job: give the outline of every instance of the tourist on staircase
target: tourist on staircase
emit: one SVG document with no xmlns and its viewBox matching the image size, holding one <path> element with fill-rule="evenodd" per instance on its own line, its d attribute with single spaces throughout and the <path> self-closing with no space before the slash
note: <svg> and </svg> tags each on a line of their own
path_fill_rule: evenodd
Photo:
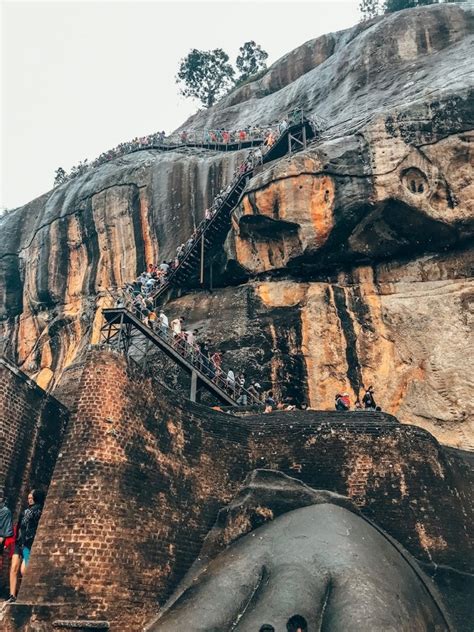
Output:
<svg viewBox="0 0 474 632">
<path fill-rule="evenodd" d="M 159 268 L 164 274 L 168 273 L 169 269 L 169 265 L 164 259 L 163 261 L 160 265 Z"/>
<path fill-rule="evenodd" d="M 261 399 L 261 386 L 259 383 L 255 381 L 255 382 L 251 383 L 248 389 L 249 394 L 253 396 L 254 397 L 255 401 L 259 402 Z"/>
<path fill-rule="evenodd" d="M 177 343 L 177 338 L 181 335 L 183 322 L 184 322 L 184 318 L 182 317 L 178 317 L 174 319 L 173 319 L 170 324 L 172 333 L 175 340 Z"/>
<path fill-rule="evenodd" d="M 245 159 L 237 167 L 230 183 L 216 194 L 211 206 L 204 211 L 204 217 L 187 241 L 177 246 L 175 259 L 170 262 L 163 260 L 159 266 L 149 263 L 146 269 L 132 284 L 128 283 L 123 289 L 125 299 L 115 306 L 130 306 L 139 319 L 173 346 L 182 355 L 188 359 L 201 371 L 218 385 L 222 381 L 222 387 L 230 393 L 234 400 L 237 396 L 238 404 L 247 405 L 249 395 L 252 402 L 261 400 L 261 386 L 256 382 L 247 389 L 245 387 L 245 375 L 240 372 L 236 380 L 234 370 L 229 369 L 225 379 L 221 378 L 223 374 L 221 353 L 216 352 L 211 356 L 207 342 L 197 343 L 195 337 L 196 330 L 183 331 L 183 318 L 175 318 L 169 325 L 168 318 L 161 310 L 158 317 L 154 307 L 158 297 L 176 278 L 182 281 L 183 276 L 177 276 L 177 272 L 184 264 L 185 270 L 196 265 L 197 257 L 191 252 L 211 226 L 213 218 L 223 210 L 231 213 L 233 209 L 228 199 L 229 194 L 236 191 L 241 194 L 245 184 L 243 180 L 259 165 L 263 163 L 264 157 L 294 122 L 291 116 L 274 122 L 264 130 L 256 126 L 234 132 L 229 130 L 205 130 L 200 141 L 228 144 L 232 142 L 257 141 L 261 144 L 250 151 Z M 162 133 L 136 140 L 140 145 L 147 146 L 153 142 L 165 140 Z M 195 132 L 181 131 L 180 140 L 183 144 L 195 143 L 197 138 Z M 204 247 L 212 247 L 212 237 L 202 242 Z M 343 403 L 344 396 L 338 396 Z M 272 408 L 277 404 L 269 403 Z M 237 198 L 232 198 L 233 205 Z"/>
<path fill-rule="evenodd" d="M 242 371 L 238 376 L 236 382 L 236 387 L 237 403 L 238 405 L 247 406 L 247 393 L 245 389 L 245 375 Z"/>
<path fill-rule="evenodd" d="M 198 344 L 200 354 L 201 370 L 206 376 L 210 377 L 210 352 L 209 347 L 207 341 L 204 340 Z"/>
<path fill-rule="evenodd" d="M 169 327 L 169 322 L 168 318 L 162 309 L 159 313 L 159 319 L 158 317 L 160 327 L 162 331 L 165 335 Z"/>
<path fill-rule="evenodd" d="M 148 321 L 150 328 L 154 331 L 156 330 L 156 326 L 158 321 L 158 318 L 155 310 L 151 309 L 148 317 Z"/>
<path fill-rule="evenodd" d="M 376 404 L 373 394 L 374 390 L 373 386 L 369 386 L 366 390 L 362 401 L 366 410 L 373 410 L 375 411 L 377 407 Z"/>
<path fill-rule="evenodd" d="M 212 364 L 213 362 L 215 376 L 214 380 L 217 384 L 221 378 L 222 372 L 222 354 L 217 351 L 212 354 L 211 359 Z"/>
<path fill-rule="evenodd" d="M 226 388 L 229 393 L 232 397 L 235 397 L 235 390 L 236 386 L 235 377 L 234 371 L 230 368 L 227 373 L 226 380 Z"/>
<path fill-rule="evenodd" d="M 284 133 L 288 127 L 289 126 L 287 118 L 285 116 L 285 118 L 281 120 L 278 127 L 279 127 L 279 133 L 280 135 Z"/>
</svg>

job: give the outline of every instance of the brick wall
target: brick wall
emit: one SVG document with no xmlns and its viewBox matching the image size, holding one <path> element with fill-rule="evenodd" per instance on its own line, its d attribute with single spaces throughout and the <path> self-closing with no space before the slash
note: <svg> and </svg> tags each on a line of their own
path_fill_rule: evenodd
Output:
<svg viewBox="0 0 474 632">
<path fill-rule="evenodd" d="M 68 410 L 53 397 L 49 395 L 6 359 L 0 358 L 0 485 L 6 489 L 8 504 L 16 519 L 25 500 L 28 489 L 39 487 L 47 491 L 68 418 Z"/>
<path fill-rule="evenodd" d="M 279 423 L 269 422 L 254 435 L 251 451 L 251 467 L 266 467 L 279 470 L 304 482 L 314 488 L 327 489 L 349 496 L 365 514 L 401 543 L 419 560 L 429 563 L 454 566 L 463 571 L 469 570 L 470 539 L 465 529 L 467 515 L 473 512 L 468 500 L 460 495 L 459 482 L 455 480 L 453 470 L 444 450 L 428 432 L 418 427 L 391 423 L 388 414 L 383 424 L 376 420 L 376 413 L 315 413 L 315 421 L 308 421 L 306 413 L 282 413 L 286 428 L 282 431 Z"/>
<path fill-rule="evenodd" d="M 61 617 L 83 617 L 110 620 L 117 631 L 136 629 L 157 610 L 157 597 L 164 599 L 194 560 L 219 508 L 230 499 L 232 492 L 245 475 L 246 431 L 242 424 L 214 411 L 207 411 L 208 419 L 197 415 L 200 407 L 182 408 L 181 402 L 164 396 L 164 391 L 156 388 L 136 370 L 113 352 L 91 352 L 83 365 L 75 409 L 54 474 L 31 564 L 20 593 L 20 603 L 69 602 L 61 611 Z"/>
<path fill-rule="evenodd" d="M 217 510 L 229 501 L 249 471 L 256 467 L 277 468 L 313 486 L 348 494 L 371 517 L 420 559 L 461 567 L 468 544 L 464 530 L 465 516 L 444 454 L 433 437 L 421 429 L 398 424 L 391 416 L 377 413 L 280 413 L 237 419 L 181 400 L 113 352 L 93 350 L 71 373 L 78 386 L 73 415 L 54 474 L 29 571 L 24 582 L 18 604 L 10 608 L 10 630 L 49 630 L 48 618 L 81 618 L 110 621 L 112 631 L 135 632 L 157 611 L 157 600 L 164 602 L 197 556 L 204 538 L 216 518 Z M 35 627 L 29 627 L 28 618 L 35 611 Z M 56 604 L 49 610 L 43 604 Z"/>
</svg>

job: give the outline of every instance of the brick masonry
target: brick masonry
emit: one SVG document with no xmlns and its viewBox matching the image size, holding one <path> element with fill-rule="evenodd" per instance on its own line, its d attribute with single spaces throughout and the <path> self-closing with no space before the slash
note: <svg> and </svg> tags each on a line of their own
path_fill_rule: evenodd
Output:
<svg viewBox="0 0 474 632">
<path fill-rule="evenodd" d="M 68 418 L 68 410 L 52 396 L 48 394 L 5 358 L 0 358 L 0 486 L 5 487 L 8 503 L 16 519 L 24 503 L 29 489 L 37 487 L 47 490 L 49 485 Z M 2 586 L 5 586 L 5 569 L 2 573 Z"/>
<path fill-rule="evenodd" d="M 220 507 L 228 502 L 253 467 L 274 467 L 315 487 L 350 495 L 362 510 L 426 565 L 441 565 L 466 573 L 469 543 L 465 528 L 467 507 L 457 489 L 450 464 L 436 440 L 426 431 L 397 423 L 393 417 L 380 413 L 293 412 L 237 418 L 183 401 L 112 351 L 93 350 L 68 373 L 71 383 L 60 386 L 74 409 L 52 481 L 31 562 L 17 604 L 9 608 L 7 626 L 8 631 L 41 632 L 52 629 L 52 619 L 108 620 L 111 631 L 136 632 L 153 616 L 194 561 Z"/>
</svg>

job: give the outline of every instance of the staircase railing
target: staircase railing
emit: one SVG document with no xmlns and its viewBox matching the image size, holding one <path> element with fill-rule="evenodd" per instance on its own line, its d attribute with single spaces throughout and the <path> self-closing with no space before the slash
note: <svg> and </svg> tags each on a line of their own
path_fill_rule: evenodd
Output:
<svg viewBox="0 0 474 632">
<path fill-rule="evenodd" d="M 262 405 L 262 400 L 246 388 L 238 383 L 238 377 L 234 375 L 234 379 L 229 379 L 228 374 L 221 366 L 214 363 L 211 358 L 203 354 L 197 346 L 189 343 L 183 335 L 175 335 L 169 326 L 164 326 L 157 320 L 149 321 L 150 310 L 138 304 L 135 297 L 127 291 L 123 290 L 107 290 L 108 294 L 114 299 L 116 308 L 124 308 L 139 319 L 143 325 L 147 327 L 167 344 L 181 355 L 195 369 L 197 374 L 205 377 L 210 380 L 236 403 L 241 398 L 246 401 L 245 405 Z"/>
<path fill-rule="evenodd" d="M 158 283 L 158 287 L 150 292 L 150 297 L 154 299 L 155 303 L 160 296 L 173 285 L 183 266 L 189 259 L 201 240 L 205 239 L 206 234 L 216 221 L 233 196 L 240 184 L 251 175 L 257 166 L 265 162 L 274 146 L 279 142 L 280 138 L 296 126 L 309 125 L 315 135 L 320 132 L 323 119 L 314 116 L 306 118 L 302 109 L 295 109 L 284 118 L 272 134 L 268 135 L 261 147 L 252 150 L 246 158 L 239 166 L 234 177 L 228 186 L 224 195 L 217 195 L 210 210 L 212 217 L 205 218 L 199 223 L 184 249 L 177 258 L 178 264 L 172 269 L 167 272 L 166 277 L 161 277 Z M 229 217 L 240 198 L 240 194 L 229 212 Z"/>
</svg>

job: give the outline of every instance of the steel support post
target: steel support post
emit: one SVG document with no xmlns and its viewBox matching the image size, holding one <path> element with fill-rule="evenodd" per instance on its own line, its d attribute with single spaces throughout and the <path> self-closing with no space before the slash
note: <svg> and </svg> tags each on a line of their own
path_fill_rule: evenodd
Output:
<svg viewBox="0 0 474 632">
<path fill-rule="evenodd" d="M 126 322 L 125 326 L 124 347 L 124 351 L 125 355 L 127 355 L 129 351 L 131 344 L 132 332 L 133 328 L 132 324 Z"/>
<path fill-rule="evenodd" d="M 145 369 L 146 369 L 148 357 L 148 354 L 150 346 L 150 341 L 147 337 L 145 340 L 145 345 L 144 354 L 142 360 L 142 368 Z"/>
<path fill-rule="evenodd" d="M 118 339 L 117 348 L 119 352 L 121 349 L 122 338 L 123 320 L 124 320 L 123 316 L 123 312 L 122 311 L 120 318 Z"/>
<path fill-rule="evenodd" d="M 196 371 L 192 371 L 191 376 L 190 400 L 190 401 L 195 402 L 196 402 L 197 387 L 197 376 L 198 378 Z"/>
<path fill-rule="evenodd" d="M 204 239 L 204 231 L 201 238 L 201 261 L 200 276 L 200 280 L 201 286 L 204 282 L 204 248 L 205 244 Z"/>
</svg>

